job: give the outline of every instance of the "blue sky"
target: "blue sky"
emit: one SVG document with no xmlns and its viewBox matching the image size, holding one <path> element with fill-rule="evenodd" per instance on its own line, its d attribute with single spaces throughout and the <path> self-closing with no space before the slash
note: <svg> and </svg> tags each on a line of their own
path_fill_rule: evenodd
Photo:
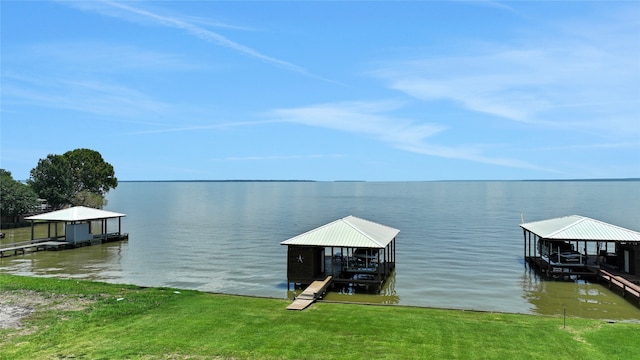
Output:
<svg viewBox="0 0 640 360">
<path fill-rule="evenodd" d="M 41 158 L 79 148 L 96 149 L 114 166 L 118 180 L 168 180 L 281 179 L 397 181 L 442 180 L 619 178 L 640 177 L 640 3 L 632 1 L 552 1 L 548 2 L 438 1 L 387 2 L 191 1 L 1 1 L 1 123 L 0 167 L 12 172 L 15 179 L 26 179 Z"/>
</svg>

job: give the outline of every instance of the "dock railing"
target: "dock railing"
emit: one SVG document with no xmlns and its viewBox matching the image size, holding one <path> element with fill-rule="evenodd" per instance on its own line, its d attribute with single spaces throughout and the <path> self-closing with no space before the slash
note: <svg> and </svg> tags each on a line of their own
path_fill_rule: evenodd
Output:
<svg viewBox="0 0 640 360">
<path fill-rule="evenodd" d="M 608 282 L 609 286 L 613 285 L 620 289 L 623 293 L 623 297 L 627 295 L 632 295 L 638 302 L 639 307 L 640 305 L 640 286 L 635 284 L 621 276 L 615 275 L 605 270 L 600 269 L 599 276 Z"/>
</svg>

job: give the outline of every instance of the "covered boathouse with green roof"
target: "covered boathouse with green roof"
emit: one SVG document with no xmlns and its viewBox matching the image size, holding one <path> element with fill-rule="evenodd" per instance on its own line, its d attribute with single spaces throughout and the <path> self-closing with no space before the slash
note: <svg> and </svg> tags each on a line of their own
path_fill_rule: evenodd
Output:
<svg viewBox="0 0 640 360">
<path fill-rule="evenodd" d="M 332 286 L 352 287 L 378 292 L 384 283 L 395 268 L 396 254 L 396 238 L 400 230 L 384 225 L 353 216 L 347 216 L 284 241 L 280 245 L 287 245 L 287 273 L 288 289 L 291 284 L 295 286 L 304 286 L 331 276 Z"/>
</svg>

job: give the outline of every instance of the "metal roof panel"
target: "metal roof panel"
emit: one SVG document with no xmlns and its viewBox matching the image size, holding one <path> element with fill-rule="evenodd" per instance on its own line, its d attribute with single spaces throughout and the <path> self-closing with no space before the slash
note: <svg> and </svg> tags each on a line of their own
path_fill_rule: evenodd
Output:
<svg viewBox="0 0 640 360">
<path fill-rule="evenodd" d="M 32 216 L 24 218 L 28 220 L 57 221 L 81 221 L 101 219 L 121 217 L 127 216 L 125 214 L 81 206 L 73 207 Z"/>
<path fill-rule="evenodd" d="M 640 232 L 635 231 L 582 216 L 576 215 L 521 224 L 522 228 L 528 230 L 542 238 L 549 239 L 562 240 L 623 241 L 636 242 L 640 242 Z"/>
<path fill-rule="evenodd" d="M 371 248 L 385 248 L 395 237 L 401 231 L 390 227 L 353 216 L 347 216 L 289 239 L 280 243 L 284 245 L 317 246 L 336 247 Z"/>
</svg>

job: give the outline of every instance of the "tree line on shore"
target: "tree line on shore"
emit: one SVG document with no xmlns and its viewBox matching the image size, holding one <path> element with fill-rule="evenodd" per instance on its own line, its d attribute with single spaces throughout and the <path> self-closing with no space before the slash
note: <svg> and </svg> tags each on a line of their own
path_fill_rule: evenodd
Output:
<svg viewBox="0 0 640 360">
<path fill-rule="evenodd" d="M 60 155 L 50 154 L 45 158 L 39 160 L 36 166 L 30 172 L 30 177 L 24 183 L 14 179 L 10 171 L 0 168 L 0 211 L 4 222 L 16 223 L 20 216 L 42 210 L 43 204 L 41 200 L 46 200 L 46 209 L 55 210 L 70 206 L 84 206 L 96 208 L 102 208 L 106 203 L 105 195 L 111 189 L 117 187 L 118 183 L 113 166 L 104 160 L 101 154 L 93 149 L 79 148 Z"/>
</svg>

